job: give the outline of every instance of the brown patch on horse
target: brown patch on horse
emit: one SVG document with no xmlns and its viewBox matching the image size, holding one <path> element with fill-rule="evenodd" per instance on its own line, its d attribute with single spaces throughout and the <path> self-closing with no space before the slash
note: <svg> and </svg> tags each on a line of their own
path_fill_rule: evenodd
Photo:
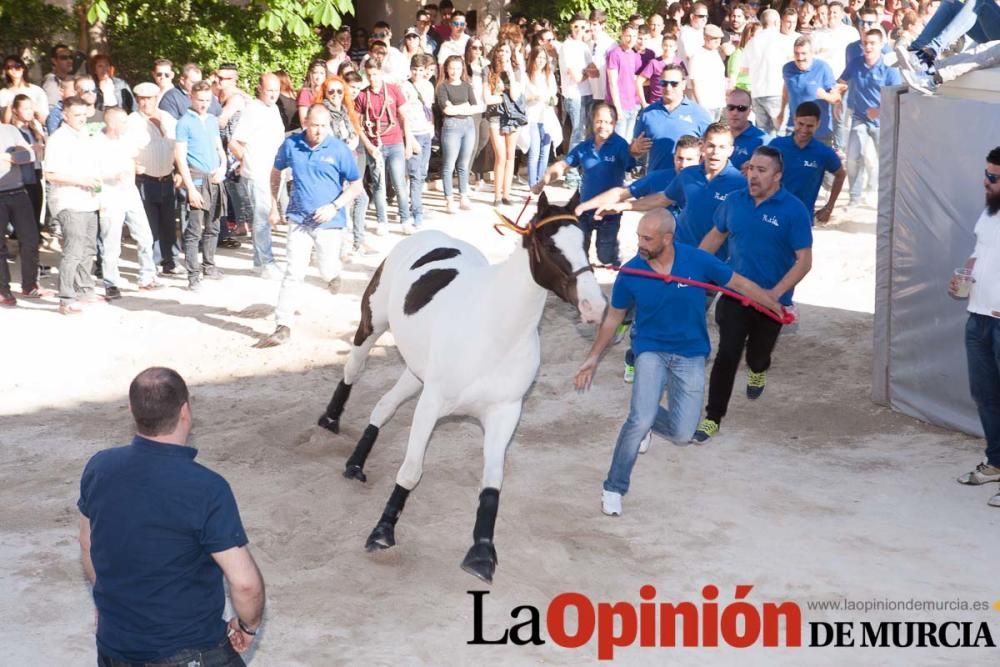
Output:
<svg viewBox="0 0 1000 667">
<path fill-rule="evenodd" d="M 444 247 L 440 247 L 432 250 L 422 256 L 411 265 L 410 269 L 413 270 L 430 263 L 453 258 L 461 254 L 460 250 L 456 248 Z"/>
<path fill-rule="evenodd" d="M 553 237 L 565 224 L 573 224 L 568 222 L 564 223 L 557 222 L 542 226 L 532 233 L 524 237 L 523 244 L 528 252 L 532 276 L 537 284 L 546 289 L 551 291 L 568 303 L 576 305 L 576 282 L 571 265 L 556 245 Z"/>
<path fill-rule="evenodd" d="M 372 312 L 370 301 L 372 295 L 378 288 L 385 260 L 378 267 L 372 277 L 363 294 L 361 302 L 361 319 L 354 340 L 354 346 L 360 346 L 373 333 Z"/>
<path fill-rule="evenodd" d="M 405 315 L 413 315 L 429 303 L 439 291 L 443 289 L 458 276 L 459 272 L 455 269 L 431 269 L 412 284 L 405 297 L 403 310 Z"/>
</svg>

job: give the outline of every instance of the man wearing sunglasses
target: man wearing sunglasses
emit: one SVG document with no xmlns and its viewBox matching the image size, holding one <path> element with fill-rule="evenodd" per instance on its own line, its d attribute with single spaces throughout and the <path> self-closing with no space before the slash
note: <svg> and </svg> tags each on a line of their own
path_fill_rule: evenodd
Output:
<svg viewBox="0 0 1000 667">
<path fill-rule="evenodd" d="M 703 47 L 704 39 L 703 33 L 708 21 L 708 7 L 704 4 L 699 2 L 692 5 L 689 16 L 689 25 L 681 26 L 679 38 L 679 55 L 683 58 L 685 63 L 689 64 L 689 57 Z"/>
<path fill-rule="evenodd" d="M 41 86 L 47 95 L 49 107 L 53 107 L 63 99 L 60 93 L 60 82 L 72 78 L 74 67 L 74 60 L 73 53 L 67 45 L 61 43 L 53 46 L 50 52 L 52 71 L 44 77 Z"/>
<path fill-rule="evenodd" d="M 443 65 L 449 56 L 458 56 L 464 59 L 465 49 L 470 36 L 465 33 L 467 24 L 465 14 L 460 11 L 455 11 L 451 13 L 450 30 L 448 37 L 441 44 L 438 50 L 437 57 L 437 61 L 440 69 L 439 76 L 439 80 L 444 80 L 445 76 L 443 69 Z"/>
<path fill-rule="evenodd" d="M 985 208 L 975 225 L 976 244 L 964 267 L 972 271 L 972 285 L 968 297 L 968 318 L 965 337 L 970 391 L 977 407 L 986 440 L 985 460 L 972 471 L 958 478 L 961 484 L 976 485 L 1000 481 L 1000 145 L 988 153 L 983 183 L 985 191 Z M 957 278 L 953 277 L 947 289 L 953 298 L 959 298 Z M 1000 492 L 989 499 L 988 505 L 1000 508 Z"/>
<path fill-rule="evenodd" d="M 415 23 L 414 27 L 419 38 L 424 52 L 428 54 L 435 55 L 438 49 L 439 42 L 432 30 L 432 19 L 430 14 L 426 9 L 422 8 L 416 12 Z"/>
<path fill-rule="evenodd" d="M 662 99 L 645 107 L 640 113 L 635 124 L 634 137 L 629 150 L 636 157 L 649 153 L 647 171 L 666 169 L 673 171 L 673 154 L 675 142 L 683 135 L 701 136 L 712 121 L 707 112 L 700 106 L 684 97 L 686 82 L 682 66 L 674 63 L 667 63 L 661 73 Z"/>
<path fill-rule="evenodd" d="M 766 136 L 764 132 L 749 121 L 749 116 L 752 104 L 752 97 L 748 91 L 738 88 L 728 93 L 724 116 L 733 134 L 734 146 L 733 153 L 730 159 L 734 167 L 740 170 L 749 159 L 755 149 L 764 143 Z"/>
</svg>

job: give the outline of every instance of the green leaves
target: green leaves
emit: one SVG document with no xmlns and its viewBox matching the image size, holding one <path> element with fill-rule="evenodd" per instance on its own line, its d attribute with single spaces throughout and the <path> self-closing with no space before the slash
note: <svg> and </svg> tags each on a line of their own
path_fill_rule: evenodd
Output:
<svg viewBox="0 0 1000 667">
<path fill-rule="evenodd" d="M 87 19 L 88 23 L 93 24 L 106 21 L 110 13 L 110 9 L 106 0 L 93 0 L 90 5 L 87 11 Z"/>
</svg>

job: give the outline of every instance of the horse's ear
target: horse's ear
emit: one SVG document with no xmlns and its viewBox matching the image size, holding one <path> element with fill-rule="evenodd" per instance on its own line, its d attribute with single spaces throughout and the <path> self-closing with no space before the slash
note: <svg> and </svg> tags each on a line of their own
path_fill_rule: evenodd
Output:
<svg viewBox="0 0 1000 667">
<path fill-rule="evenodd" d="M 571 213 L 573 213 L 580 202 L 580 192 L 578 188 L 569 201 L 564 207 Z"/>
<path fill-rule="evenodd" d="M 547 196 L 544 189 L 540 195 L 539 194 L 538 202 L 537 206 L 539 211 L 543 211 L 548 208 L 549 205 L 548 201 Z"/>
</svg>

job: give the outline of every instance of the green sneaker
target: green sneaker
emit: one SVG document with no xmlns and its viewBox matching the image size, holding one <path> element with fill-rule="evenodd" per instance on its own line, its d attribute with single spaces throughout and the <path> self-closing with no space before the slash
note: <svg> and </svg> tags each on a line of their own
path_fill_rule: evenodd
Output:
<svg viewBox="0 0 1000 667">
<path fill-rule="evenodd" d="M 617 345 L 621 343 L 624 339 L 629 330 L 631 326 L 631 322 L 621 324 L 616 328 L 612 343 L 613 345 Z"/>
<path fill-rule="evenodd" d="M 632 384 L 634 381 L 635 373 L 635 369 L 634 365 L 630 365 L 626 363 L 624 369 L 623 379 L 626 384 Z"/>
<path fill-rule="evenodd" d="M 757 400 L 763 393 L 766 386 L 767 376 L 766 371 L 758 373 L 748 370 L 746 393 L 749 400 Z"/>
<path fill-rule="evenodd" d="M 697 443 L 703 443 L 718 433 L 720 429 L 719 423 L 707 418 L 701 421 L 692 439 Z"/>
</svg>

